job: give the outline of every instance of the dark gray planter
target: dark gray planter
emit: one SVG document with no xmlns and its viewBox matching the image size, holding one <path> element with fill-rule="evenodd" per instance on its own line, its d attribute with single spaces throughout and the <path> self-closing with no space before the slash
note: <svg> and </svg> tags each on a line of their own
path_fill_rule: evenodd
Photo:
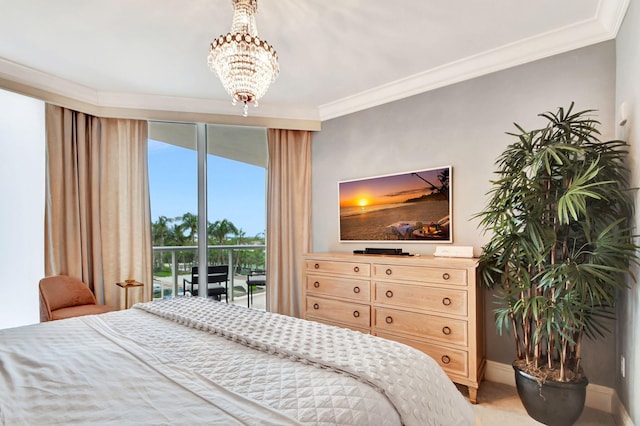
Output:
<svg viewBox="0 0 640 426">
<path fill-rule="evenodd" d="M 548 381 L 539 385 L 536 378 L 522 371 L 513 364 L 518 394 L 527 412 L 532 418 L 546 425 L 553 426 L 569 426 L 574 424 L 580 416 L 584 407 L 588 381 L 586 377 L 578 382 L 562 382 Z"/>
</svg>

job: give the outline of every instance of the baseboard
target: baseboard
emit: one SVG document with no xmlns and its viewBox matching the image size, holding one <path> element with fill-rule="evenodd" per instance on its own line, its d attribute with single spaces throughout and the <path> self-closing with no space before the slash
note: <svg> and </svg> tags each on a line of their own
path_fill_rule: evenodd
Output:
<svg viewBox="0 0 640 426">
<path fill-rule="evenodd" d="M 488 360 L 487 359 L 484 379 L 493 382 L 497 383 L 506 384 L 515 387 L 515 380 L 514 371 L 511 365 L 496 362 Z"/>
<path fill-rule="evenodd" d="M 621 426 L 635 426 L 631 418 L 618 396 L 616 392 L 613 397 L 612 406 L 612 413 L 614 417 L 616 425 Z"/>
<path fill-rule="evenodd" d="M 616 415 L 615 414 L 613 404 L 614 396 L 623 413 L 629 421 L 629 423 L 619 423 L 625 426 L 633 426 L 630 418 L 623 406 L 620 402 L 614 390 L 605 386 L 590 384 L 587 387 L 586 401 L 585 406 Z M 486 364 L 485 380 L 498 383 L 510 385 L 515 387 L 515 380 L 513 368 L 510 364 L 505 364 L 491 361 L 487 361 Z"/>
</svg>

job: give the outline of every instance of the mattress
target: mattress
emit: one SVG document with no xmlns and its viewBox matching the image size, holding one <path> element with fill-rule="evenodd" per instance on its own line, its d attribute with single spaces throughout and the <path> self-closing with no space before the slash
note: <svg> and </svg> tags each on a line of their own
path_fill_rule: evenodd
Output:
<svg viewBox="0 0 640 426">
<path fill-rule="evenodd" d="M 469 425 L 475 423 L 472 408 L 433 360 L 421 352 L 399 343 L 345 329 L 194 297 L 186 297 L 139 304 L 128 310 L 51 322 L 0 331 L 0 425 L 72 424 L 273 425 L 315 424 L 324 425 Z"/>
</svg>

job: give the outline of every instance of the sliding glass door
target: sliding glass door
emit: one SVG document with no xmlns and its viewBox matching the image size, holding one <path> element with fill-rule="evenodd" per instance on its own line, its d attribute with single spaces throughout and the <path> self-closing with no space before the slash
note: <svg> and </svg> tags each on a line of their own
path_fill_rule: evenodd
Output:
<svg viewBox="0 0 640 426">
<path fill-rule="evenodd" d="M 153 298 L 160 298 L 180 294 L 188 290 L 192 267 L 198 263 L 197 241 L 198 237 L 198 178 L 197 129 L 195 124 L 181 123 L 154 122 L 149 124 L 148 158 L 152 224 L 152 243 L 154 248 L 153 265 Z"/>
<path fill-rule="evenodd" d="M 154 298 L 161 298 L 193 292 L 193 268 L 206 263 L 210 285 L 207 294 L 198 292 L 199 296 L 210 296 L 220 300 L 265 309 L 265 286 L 248 286 L 247 277 L 257 270 L 264 270 L 265 261 L 266 187 L 267 148 L 266 141 L 266 129 L 258 128 L 216 125 L 152 122 L 149 128 L 149 158 L 152 223 L 154 243 Z M 218 276 L 221 272 L 226 273 L 225 281 Z M 251 289 L 253 302 L 248 298 Z"/>
<path fill-rule="evenodd" d="M 207 195 L 209 254 L 209 263 L 213 265 L 229 265 L 229 281 L 225 284 L 229 290 L 225 298 L 234 303 L 265 309 L 265 287 L 248 286 L 247 278 L 252 271 L 265 268 L 266 184 L 267 150 L 266 129 L 262 128 L 215 125 L 207 125 L 208 152 L 207 159 Z"/>
</svg>

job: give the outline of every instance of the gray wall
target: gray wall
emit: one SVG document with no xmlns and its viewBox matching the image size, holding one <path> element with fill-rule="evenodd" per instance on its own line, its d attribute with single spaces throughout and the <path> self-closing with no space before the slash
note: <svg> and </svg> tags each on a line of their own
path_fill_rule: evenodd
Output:
<svg viewBox="0 0 640 426">
<path fill-rule="evenodd" d="M 632 1 L 616 41 L 617 73 L 617 94 L 616 98 L 618 109 L 622 103 L 626 104 L 628 119 L 625 126 L 617 126 L 618 136 L 631 144 L 631 151 L 632 186 L 640 188 L 640 37 L 640 6 L 637 1 Z M 618 312 L 617 344 L 618 356 L 624 356 L 626 361 L 626 375 L 622 377 L 621 369 L 616 368 L 616 391 L 627 410 L 634 424 L 640 424 L 640 340 L 638 328 L 640 324 L 640 286 L 634 282 L 630 282 L 630 289 L 621 294 Z M 640 223 L 640 196 L 636 193 L 636 229 Z M 640 268 L 635 268 L 635 276 L 640 278 Z"/>
<path fill-rule="evenodd" d="M 487 239 L 477 229 L 478 221 L 471 217 L 484 207 L 486 193 L 493 175 L 495 159 L 513 139 L 504 132 L 515 130 L 512 123 L 517 122 L 528 130 L 542 124 L 537 114 L 576 102 L 577 109 L 597 109 L 604 139 L 614 137 L 615 68 L 615 43 L 610 41 L 485 76 L 335 119 L 323 123 L 322 130 L 314 135 L 312 157 L 312 222 L 314 251 L 348 252 L 366 247 L 386 246 L 381 243 L 340 243 L 338 231 L 339 209 L 338 205 L 337 182 L 342 180 L 410 171 L 446 165 L 452 165 L 453 211 L 452 219 L 454 244 L 473 246 L 476 256 Z M 592 383 L 613 387 L 615 376 L 611 366 L 615 356 L 615 337 L 611 335 L 596 345 L 586 341 L 584 351 L 584 366 Z M 492 299 L 487 298 L 487 359 L 510 364 L 515 354 L 510 338 L 496 335 L 492 315 Z M 413 253 L 430 254 L 434 249 L 434 244 L 416 243 L 390 243 L 388 247 L 400 247 Z"/>
</svg>

